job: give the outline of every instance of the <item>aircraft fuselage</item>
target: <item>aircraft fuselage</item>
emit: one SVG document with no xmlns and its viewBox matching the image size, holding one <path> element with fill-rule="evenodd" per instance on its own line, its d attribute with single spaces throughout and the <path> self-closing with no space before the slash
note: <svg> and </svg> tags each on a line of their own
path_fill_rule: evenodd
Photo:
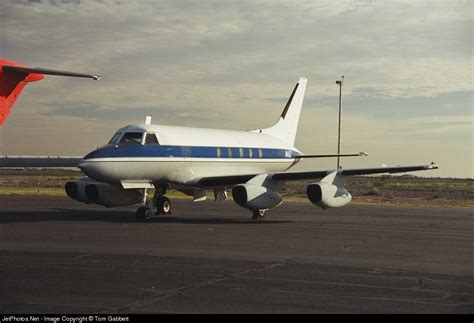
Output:
<svg viewBox="0 0 474 323">
<path fill-rule="evenodd" d="M 81 162 L 79 166 L 88 176 L 98 181 L 112 183 L 128 180 L 148 180 L 154 182 L 162 182 L 192 185 L 201 178 L 211 176 L 227 176 L 284 171 L 295 165 L 295 158 L 301 154 L 298 150 L 270 136 L 259 132 L 240 131 L 149 125 L 137 125 L 120 128 L 110 143 L 86 155 Z"/>
</svg>

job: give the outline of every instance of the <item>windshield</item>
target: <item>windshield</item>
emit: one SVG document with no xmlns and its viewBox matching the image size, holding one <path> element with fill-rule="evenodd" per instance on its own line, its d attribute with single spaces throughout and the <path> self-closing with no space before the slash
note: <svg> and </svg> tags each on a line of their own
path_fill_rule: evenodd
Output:
<svg viewBox="0 0 474 323">
<path fill-rule="evenodd" d="M 118 133 L 115 133 L 113 137 L 112 137 L 108 143 L 109 144 L 116 144 L 118 143 L 120 138 L 122 134 L 121 132 L 116 132 Z"/>
<path fill-rule="evenodd" d="M 122 137 L 120 141 L 120 143 L 134 143 L 141 144 L 142 142 L 142 140 L 143 132 L 126 132 Z"/>
</svg>

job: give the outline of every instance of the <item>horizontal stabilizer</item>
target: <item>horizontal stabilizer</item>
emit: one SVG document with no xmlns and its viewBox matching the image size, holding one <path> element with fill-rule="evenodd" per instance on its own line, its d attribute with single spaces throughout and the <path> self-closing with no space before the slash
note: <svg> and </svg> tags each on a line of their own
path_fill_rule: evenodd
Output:
<svg viewBox="0 0 474 323">
<path fill-rule="evenodd" d="M 90 78 L 96 80 L 100 80 L 101 76 L 87 74 L 71 72 L 58 70 L 54 70 L 41 68 L 31 68 L 19 66 L 3 65 L 3 72 L 6 73 L 10 72 L 11 73 L 17 73 L 28 74 L 32 73 L 36 74 L 51 75 L 62 76 L 75 77 Z"/>
<path fill-rule="evenodd" d="M 360 153 L 346 154 L 334 154 L 316 155 L 315 154 L 301 155 L 297 156 L 296 159 L 311 158 L 321 158 L 340 157 L 353 157 L 368 156 L 368 154 L 364 152 L 358 152 Z"/>
<path fill-rule="evenodd" d="M 5 121 L 9 115 L 13 106 L 24 88 L 29 83 L 39 81 L 43 79 L 45 75 L 51 75 L 71 77 L 86 78 L 97 80 L 101 78 L 101 76 L 88 74 L 71 72 L 67 71 L 47 69 L 35 67 L 35 68 L 26 67 L 19 63 L 12 61 L 0 58 L 0 127 Z"/>
</svg>

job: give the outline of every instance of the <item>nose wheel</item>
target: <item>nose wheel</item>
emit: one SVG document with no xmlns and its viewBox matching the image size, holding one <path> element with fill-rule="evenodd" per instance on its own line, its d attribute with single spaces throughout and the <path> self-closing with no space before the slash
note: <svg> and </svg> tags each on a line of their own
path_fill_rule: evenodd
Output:
<svg viewBox="0 0 474 323">
<path fill-rule="evenodd" d="M 152 209 L 146 206 L 142 206 L 138 208 L 136 212 L 136 218 L 138 222 L 147 222 L 151 220 L 152 216 Z"/>
<path fill-rule="evenodd" d="M 264 218 L 266 214 L 267 210 L 263 209 L 261 210 L 254 210 L 253 213 L 252 220 L 256 220 Z"/>
<path fill-rule="evenodd" d="M 170 215 L 172 214 L 171 209 L 171 203 L 170 199 L 164 196 L 155 200 L 154 206 L 157 208 L 156 215 Z M 148 205 L 144 205 L 144 206 L 139 207 L 136 212 L 136 218 L 138 222 L 147 222 L 151 220 L 153 215 L 152 209 L 153 208 Z"/>
<path fill-rule="evenodd" d="M 147 190 L 145 189 L 143 193 L 143 206 L 139 207 L 136 212 L 136 217 L 137 221 L 142 222 L 146 222 L 150 221 L 153 215 L 152 207 L 157 207 L 156 215 L 171 215 L 171 200 L 162 194 L 166 194 L 166 187 L 159 187 L 155 190 L 155 194 L 152 200 L 147 198 Z"/>
</svg>

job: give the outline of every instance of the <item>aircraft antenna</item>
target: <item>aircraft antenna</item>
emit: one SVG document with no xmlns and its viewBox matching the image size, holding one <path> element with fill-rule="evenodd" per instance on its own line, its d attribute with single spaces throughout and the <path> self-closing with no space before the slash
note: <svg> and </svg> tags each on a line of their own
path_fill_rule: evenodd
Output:
<svg viewBox="0 0 474 323">
<path fill-rule="evenodd" d="M 336 80 L 336 84 L 339 85 L 339 110 L 338 129 L 338 145 L 337 154 L 339 155 L 340 154 L 341 142 L 341 120 L 342 100 L 342 88 L 344 77 L 343 75 L 341 78 L 341 80 Z M 340 161 L 340 157 L 338 156 L 337 159 L 337 169 L 339 169 L 341 168 Z"/>
</svg>

